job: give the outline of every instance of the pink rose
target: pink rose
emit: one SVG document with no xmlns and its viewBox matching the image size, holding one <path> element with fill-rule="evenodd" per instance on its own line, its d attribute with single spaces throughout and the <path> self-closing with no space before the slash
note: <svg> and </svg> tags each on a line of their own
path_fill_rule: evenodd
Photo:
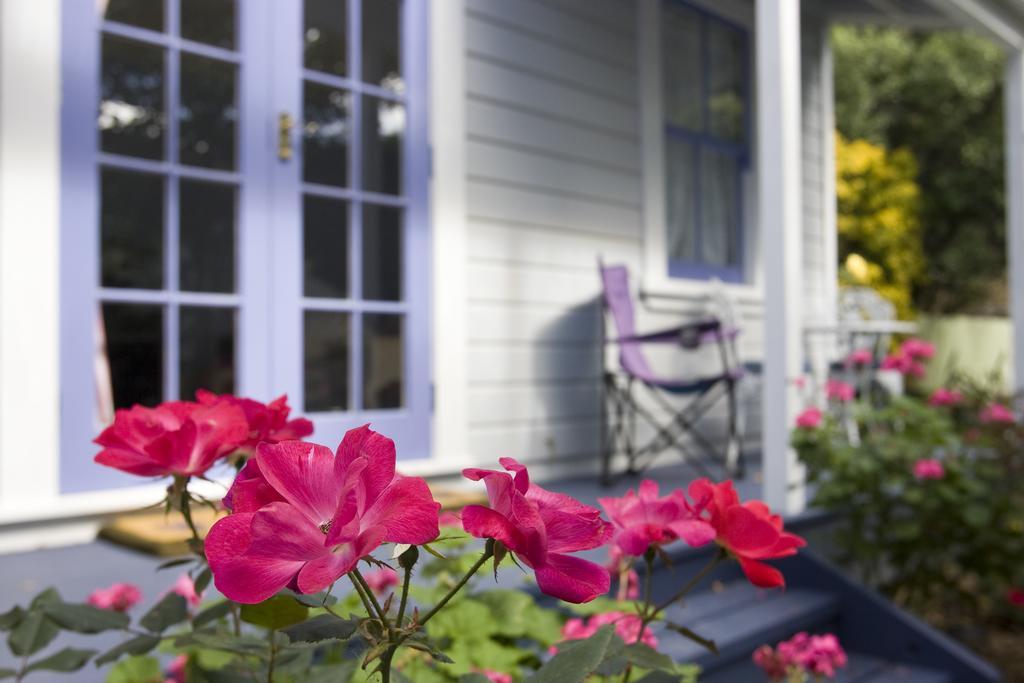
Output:
<svg viewBox="0 0 1024 683">
<path fill-rule="evenodd" d="M 613 624 L 617 635 L 627 644 L 639 642 L 657 649 L 658 640 L 649 626 L 645 626 L 641 632 L 642 621 L 638 614 L 616 611 L 593 615 L 586 621 L 580 618 L 569 619 L 563 627 L 562 634 L 563 641 L 577 640 L 589 638 L 604 625 Z M 551 646 L 548 651 L 553 654 L 558 652 L 557 646 Z"/>
<path fill-rule="evenodd" d="M 303 418 L 288 420 L 290 408 L 287 404 L 287 396 L 283 395 L 266 404 L 252 399 L 234 396 L 229 394 L 220 395 L 201 389 L 195 393 L 197 401 L 203 405 L 214 405 L 218 403 L 224 403 L 238 407 L 243 413 L 249 429 L 247 439 L 238 448 L 250 456 L 261 442 L 276 443 L 283 441 L 303 439 L 313 433 L 313 425 L 310 420 Z"/>
<path fill-rule="evenodd" d="M 979 414 L 979 418 L 982 423 L 991 424 L 1011 424 L 1015 422 L 1015 417 L 1011 410 L 1006 406 L 1000 403 L 991 403 L 983 408 Z"/>
<path fill-rule="evenodd" d="M 709 521 L 716 531 L 716 542 L 738 561 L 746 577 L 753 585 L 763 588 L 783 587 L 786 582 L 781 572 L 763 561 L 792 556 L 807 543 L 800 536 L 785 531 L 782 517 L 774 513 L 760 500 L 751 500 L 741 503 L 732 481 L 714 483 L 704 478 L 691 482 L 688 490 L 689 496 L 710 514 Z"/>
<path fill-rule="evenodd" d="M 820 426 L 823 418 L 822 411 L 814 406 L 806 409 L 797 416 L 796 421 L 796 426 L 801 429 L 815 429 Z"/>
<path fill-rule="evenodd" d="M 598 500 L 615 527 L 614 543 L 625 555 L 637 557 L 642 556 L 651 545 L 664 546 L 682 538 L 689 546 L 697 547 L 707 544 L 715 538 L 715 531 L 707 522 L 699 517 L 700 511 L 691 505 L 681 490 L 677 490 L 664 497 L 658 497 L 659 489 L 657 482 L 647 479 L 639 485 L 639 495 L 631 489 L 621 498 L 602 498 Z"/>
<path fill-rule="evenodd" d="M 901 351 L 907 356 L 913 359 L 925 360 L 933 358 L 935 351 L 934 344 L 918 338 L 909 338 L 902 343 L 901 347 Z"/>
<path fill-rule="evenodd" d="M 499 463 L 513 475 L 503 472 L 472 468 L 462 471 L 465 477 L 474 481 L 485 480 L 490 506 L 471 505 L 464 508 L 462 518 L 465 531 L 478 538 L 492 538 L 502 543 L 526 565 L 534 570 L 540 591 L 567 602 L 583 603 L 607 593 L 610 587 L 610 578 L 607 569 L 597 564 L 569 554 L 602 546 L 608 542 L 612 534 L 612 526 L 601 518 L 600 511 L 563 494 L 550 492 L 530 482 L 526 467 L 511 458 L 501 458 Z"/>
<path fill-rule="evenodd" d="M 185 599 L 189 607 L 196 608 L 202 603 L 202 594 L 196 591 L 194 582 L 188 574 L 183 574 L 177 580 L 170 590 L 170 592 L 180 595 Z"/>
<path fill-rule="evenodd" d="M 963 394 L 958 391 L 940 387 L 935 390 L 930 396 L 928 401 L 930 405 L 938 407 L 948 407 L 958 405 L 963 399 Z"/>
<path fill-rule="evenodd" d="M 794 663 L 785 657 L 770 646 L 766 644 L 761 646 L 754 652 L 752 657 L 753 661 L 764 673 L 767 678 L 771 681 L 781 681 L 785 679 L 788 674 L 790 668 Z"/>
<path fill-rule="evenodd" d="M 874 357 L 872 352 L 868 349 L 858 349 L 851 352 L 847 357 L 846 362 L 847 366 L 862 367 L 870 365 L 873 361 Z"/>
<path fill-rule="evenodd" d="M 364 578 L 367 584 L 373 592 L 379 596 L 384 594 L 390 589 L 399 584 L 399 575 L 395 570 L 387 567 L 382 567 L 364 574 Z"/>
<path fill-rule="evenodd" d="M 842 402 L 848 402 L 853 400 L 855 396 L 855 391 L 854 387 L 847 383 L 839 380 L 832 379 L 827 381 L 825 387 L 826 395 L 829 400 L 834 400 Z"/>
<path fill-rule="evenodd" d="M 758 648 L 753 655 L 753 660 L 773 682 L 783 680 L 794 670 L 816 677 L 834 678 L 837 669 L 847 665 L 847 656 L 834 634 L 812 635 L 802 632 L 785 641 L 780 643 L 774 649 L 767 645 Z"/>
<path fill-rule="evenodd" d="M 474 671 L 481 674 L 485 677 L 492 683 L 512 683 L 515 681 L 510 674 L 505 673 L 489 669 L 475 669 Z"/>
<path fill-rule="evenodd" d="M 97 608 L 120 612 L 125 612 L 142 600 L 142 593 L 136 585 L 128 583 L 116 583 L 108 587 L 94 590 L 88 597 L 86 602 Z"/>
<path fill-rule="evenodd" d="M 168 666 L 167 671 L 168 677 L 164 683 L 186 683 L 186 671 L 188 660 L 188 655 L 182 654 L 173 659 Z"/>
<path fill-rule="evenodd" d="M 905 376 L 909 376 L 919 378 L 924 376 L 925 372 L 925 367 L 917 359 L 917 357 L 909 355 L 902 350 L 889 355 L 882 361 L 881 368 L 887 370 L 894 370 Z"/>
<path fill-rule="evenodd" d="M 187 402 L 166 402 L 152 409 L 137 405 L 129 409 L 116 411 L 114 423 L 105 429 L 94 441 L 104 449 L 94 457 L 96 463 L 141 476 L 201 476 L 219 459 L 237 449 L 248 436 L 248 425 L 240 408 L 222 402 L 212 405 L 203 405 Z"/>
<path fill-rule="evenodd" d="M 395 474 L 395 443 L 365 426 L 348 431 L 335 454 L 324 446 L 296 441 L 260 445 L 232 488 L 230 497 L 232 514 L 215 522 L 204 544 L 216 587 L 227 597 L 240 603 L 259 603 L 288 585 L 302 593 L 313 593 L 326 589 L 384 542 L 423 544 L 438 538 L 438 506 L 424 480 Z"/>
</svg>

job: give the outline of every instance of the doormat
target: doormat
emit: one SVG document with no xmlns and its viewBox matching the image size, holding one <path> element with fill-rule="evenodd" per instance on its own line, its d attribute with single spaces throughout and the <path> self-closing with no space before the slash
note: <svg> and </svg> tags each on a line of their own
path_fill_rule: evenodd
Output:
<svg viewBox="0 0 1024 683">
<path fill-rule="evenodd" d="M 179 556 L 189 554 L 188 542 L 192 535 L 179 512 L 173 511 L 168 515 L 161 510 L 142 512 L 121 514 L 112 518 L 101 527 L 99 534 L 101 538 L 143 552 L 159 556 Z M 432 494 L 445 511 L 456 511 L 467 505 L 488 503 L 485 493 L 452 487 L 431 485 Z M 215 512 L 208 507 L 194 506 L 192 516 L 197 530 L 204 537 L 214 522 L 226 513 L 222 511 Z"/>
</svg>

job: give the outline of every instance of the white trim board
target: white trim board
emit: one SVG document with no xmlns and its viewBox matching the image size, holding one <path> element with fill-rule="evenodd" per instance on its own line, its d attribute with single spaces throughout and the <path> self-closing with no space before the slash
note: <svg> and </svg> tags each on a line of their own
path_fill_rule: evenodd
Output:
<svg viewBox="0 0 1024 683">
<path fill-rule="evenodd" d="M 466 83 L 466 36 L 464 0 L 430 2 L 430 135 L 432 154 L 432 171 L 430 201 L 433 243 L 432 286 L 432 344 L 433 420 L 431 458 L 434 466 L 469 463 L 466 358 L 468 354 L 467 202 Z M 409 463 L 408 470 L 420 469 Z"/>
<path fill-rule="evenodd" d="M 0 2 L 0 379 L 0 508 L 49 504 L 58 497 L 59 431 L 59 373 L 60 97 L 60 0 L 37 0 L 33 2 Z"/>
</svg>

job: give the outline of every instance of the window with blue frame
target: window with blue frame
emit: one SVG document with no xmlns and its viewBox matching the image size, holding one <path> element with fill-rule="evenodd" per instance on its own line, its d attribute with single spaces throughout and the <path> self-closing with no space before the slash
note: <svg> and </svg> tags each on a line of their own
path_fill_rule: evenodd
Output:
<svg viewBox="0 0 1024 683">
<path fill-rule="evenodd" d="M 714 277 L 733 282 L 743 281 L 743 176 L 749 164 L 749 31 L 702 9 L 679 0 L 664 0 L 662 7 L 661 42 L 664 145 L 666 241 L 669 274 L 673 277 L 703 279 Z"/>
</svg>

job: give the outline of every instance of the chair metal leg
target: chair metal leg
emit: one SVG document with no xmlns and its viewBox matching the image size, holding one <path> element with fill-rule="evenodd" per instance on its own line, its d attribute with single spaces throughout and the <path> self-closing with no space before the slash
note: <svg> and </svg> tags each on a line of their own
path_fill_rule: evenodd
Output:
<svg viewBox="0 0 1024 683">
<path fill-rule="evenodd" d="M 601 471 L 601 485 L 608 487 L 611 483 L 611 464 L 617 439 L 614 431 L 616 428 L 609 420 L 608 400 L 616 400 L 616 426 L 621 418 L 621 411 L 618 407 L 618 403 L 615 397 L 614 377 L 609 373 L 605 373 L 602 385 L 603 390 L 601 398 L 601 441 L 600 445 L 602 458 Z"/>
<path fill-rule="evenodd" d="M 625 450 L 627 458 L 627 473 L 632 475 L 637 473 L 636 464 L 637 459 L 636 440 L 636 426 L 637 408 L 633 390 L 634 382 L 632 378 L 627 381 L 626 390 L 626 400 L 629 407 L 627 417 L 625 440 Z"/>
<path fill-rule="evenodd" d="M 726 454 L 726 470 L 729 475 L 739 478 L 743 477 L 742 438 L 742 433 L 740 427 L 740 419 L 737 381 L 729 379 L 728 386 L 729 433 Z"/>
</svg>

